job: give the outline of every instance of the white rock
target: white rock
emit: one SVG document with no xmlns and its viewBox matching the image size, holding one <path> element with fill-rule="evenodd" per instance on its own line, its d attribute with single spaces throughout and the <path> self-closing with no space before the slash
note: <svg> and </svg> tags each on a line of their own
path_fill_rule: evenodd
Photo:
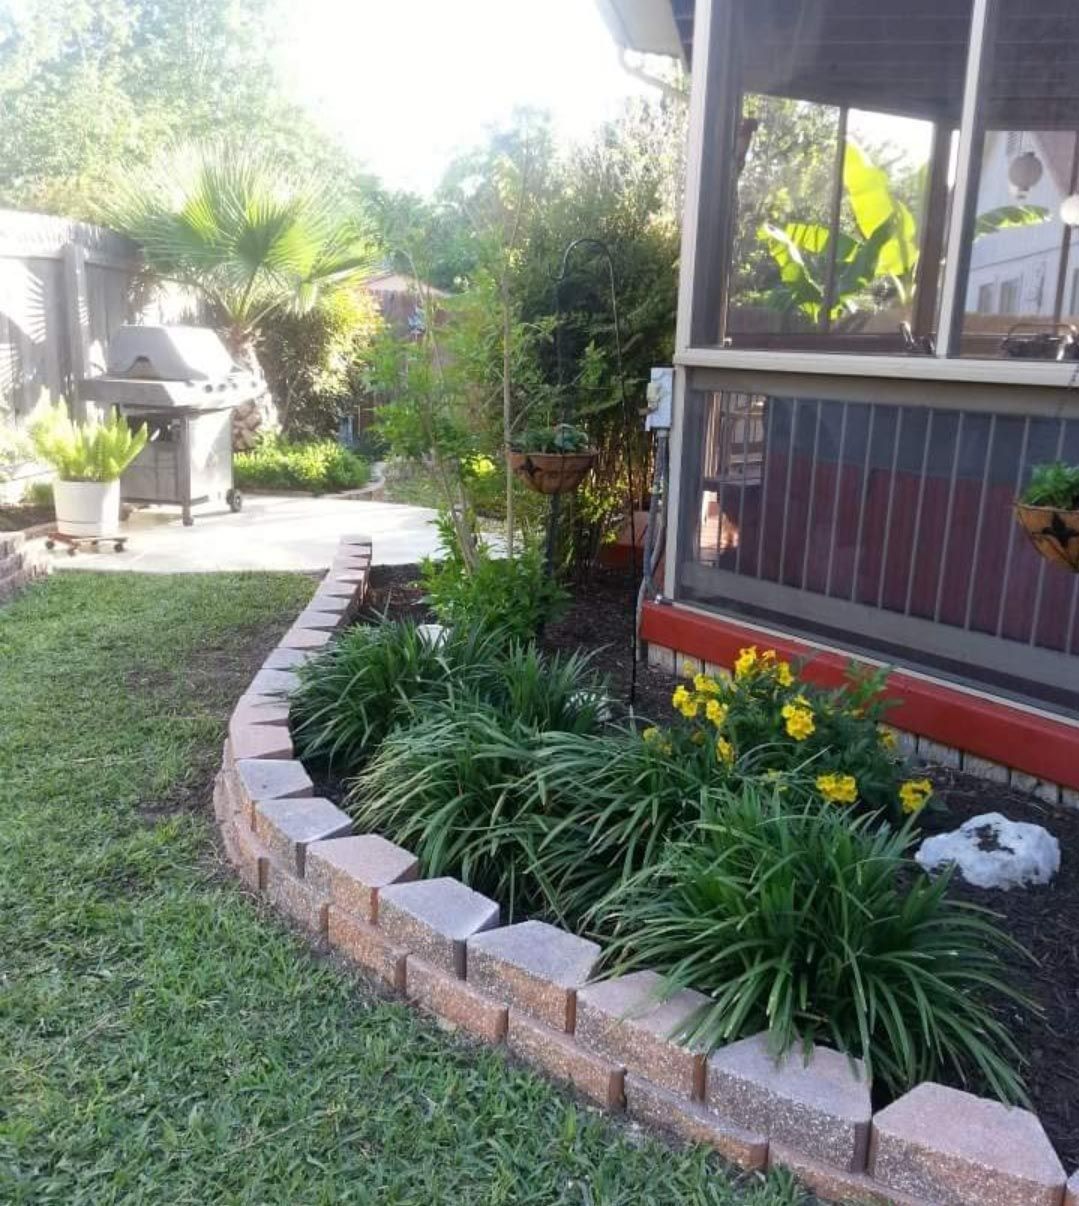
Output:
<svg viewBox="0 0 1079 1206">
<path fill-rule="evenodd" d="M 916 853 L 916 860 L 927 872 L 954 863 L 963 879 L 974 886 L 1007 890 L 1013 887 L 1049 883 L 1061 866 L 1059 841 L 1043 827 L 1032 823 L 1013 822 L 997 812 L 973 817 L 953 832 L 927 838 Z"/>
<path fill-rule="evenodd" d="M 425 623 L 416 626 L 416 633 L 422 642 L 433 648 L 437 648 L 445 642 L 448 630 L 445 626 L 435 623 Z"/>
</svg>

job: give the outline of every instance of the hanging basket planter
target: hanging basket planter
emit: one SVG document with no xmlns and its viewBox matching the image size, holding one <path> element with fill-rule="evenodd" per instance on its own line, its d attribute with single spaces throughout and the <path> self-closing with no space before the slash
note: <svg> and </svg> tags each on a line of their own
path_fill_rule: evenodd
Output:
<svg viewBox="0 0 1079 1206">
<path fill-rule="evenodd" d="M 510 465 L 514 474 L 530 489 L 540 494 L 549 495 L 568 493 L 576 490 L 592 468 L 597 457 L 594 449 L 573 453 L 524 452 L 510 452 Z"/>
<path fill-rule="evenodd" d="M 1079 572 L 1079 510 L 1063 510 L 1048 506 L 1038 506 L 1020 502 L 1015 505 L 1016 518 L 1039 554 L 1051 563 L 1062 566 L 1073 572 Z"/>
</svg>

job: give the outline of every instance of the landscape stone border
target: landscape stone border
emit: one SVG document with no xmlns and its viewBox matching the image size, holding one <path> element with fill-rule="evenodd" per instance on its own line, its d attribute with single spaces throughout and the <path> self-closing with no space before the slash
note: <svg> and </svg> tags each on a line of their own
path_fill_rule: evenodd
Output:
<svg viewBox="0 0 1079 1206">
<path fill-rule="evenodd" d="M 283 695 L 297 684 L 296 669 L 350 623 L 367 595 L 372 546 L 365 536 L 349 536 L 311 601 L 256 674 L 232 714 L 212 800 L 226 853 L 243 881 L 343 958 L 428 1012 L 485 1043 L 500 1044 L 598 1103 L 717 1150 L 731 1162 L 752 1170 L 783 1165 L 821 1197 L 911 1206 L 1079 1206 L 1079 1171 L 1069 1180 L 1038 1119 L 1030 1112 L 926 1082 L 875 1114 L 857 1062 L 816 1046 L 807 1063 L 799 1051 L 777 1064 L 762 1033 L 733 1043 L 709 1055 L 670 1036 L 705 998 L 688 990 L 663 1003 L 655 998 L 660 976 L 644 970 L 618 980 L 589 982 L 602 953 L 596 944 L 538 920 L 500 927 L 500 906 L 452 878 L 420 879 L 416 856 L 375 834 L 354 834 L 350 817 L 330 801 L 316 796 L 311 778 L 294 752 Z"/>
<path fill-rule="evenodd" d="M 42 540 L 30 539 L 26 531 L 0 534 L 0 602 L 4 602 L 31 582 L 51 572 L 51 562 Z M 31 529 L 30 535 L 39 530 Z"/>
</svg>

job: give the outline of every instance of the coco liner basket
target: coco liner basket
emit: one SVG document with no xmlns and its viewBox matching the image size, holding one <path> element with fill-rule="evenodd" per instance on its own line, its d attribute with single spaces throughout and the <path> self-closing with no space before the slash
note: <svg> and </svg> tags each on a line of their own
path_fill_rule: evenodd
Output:
<svg viewBox="0 0 1079 1206">
<path fill-rule="evenodd" d="M 593 449 L 572 453 L 512 452 L 510 457 L 510 465 L 515 475 L 531 490 L 544 495 L 553 495 L 571 492 L 579 486 L 595 463 L 596 453 Z"/>
<path fill-rule="evenodd" d="M 1038 506 L 1019 502 L 1015 506 L 1015 516 L 1039 554 L 1052 563 L 1062 566 L 1073 572 L 1079 572 L 1079 510 L 1063 510 L 1049 506 Z"/>
</svg>

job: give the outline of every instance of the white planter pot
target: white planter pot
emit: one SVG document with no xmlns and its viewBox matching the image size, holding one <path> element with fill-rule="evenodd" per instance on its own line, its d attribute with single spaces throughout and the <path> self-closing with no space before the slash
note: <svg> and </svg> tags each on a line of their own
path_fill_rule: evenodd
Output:
<svg viewBox="0 0 1079 1206">
<path fill-rule="evenodd" d="M 87 538 L 112 538 L 118 534 L 120 514 L 120 480 L 105 483 L 58 481 L 54 482 L 54 497 L 58 531 L 64 535 Z"/>
</svg>

